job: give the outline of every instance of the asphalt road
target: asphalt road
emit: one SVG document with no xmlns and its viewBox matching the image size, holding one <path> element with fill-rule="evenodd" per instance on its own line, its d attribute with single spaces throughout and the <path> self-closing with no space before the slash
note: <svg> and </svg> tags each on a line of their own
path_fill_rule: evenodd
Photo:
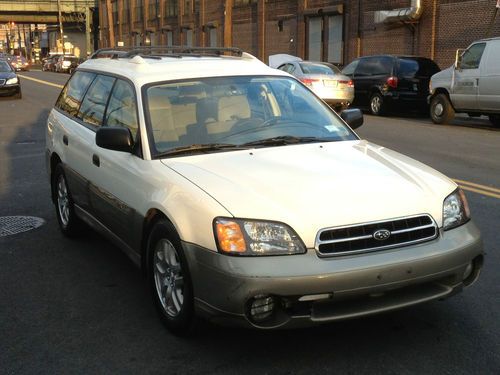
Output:
<svg viewBox="0 0 500 375">
<path fill-rule="evenodd" d="M 44 218 L 46 224 L 34 230 L 0 238 L 0 374 L 58 373 L 277 374 L 337 373 L 344 374 L 500 374 L 500 282 L 498 245 L 500 241 L 500 131 L 489 126 L 485 119 L 460 119 L 450 126 L 433 126 L 428 119 L 407 117 L 378 118 L 366 116 L 365 123 L 358 133 L 364 138 L 406 154 L 432 166 L 451 177 L 482 186 L 473 193 L 474 185 L 466 185 L 474 220 L 482 231 L 487 254 L 484 271 L 479 281 L 459 295 L 442 302 L 435 302 L 388 314 L 307 329 L 267 332 L 226 328 L 203 324 L 197 336 L 189 339 L 176 338 L 164 329 L 156 315 L 142 275 L 122 252 L 91 231 L 79 241 L 69 240 L 60 234 L 50 198 L 44 158 L 44 127 L 48 112 L 56 99 L 60 88 L 23 78 L 23 100 L 0 100 L 0 216 L 26 215 Z M 22 75 L 60 85 L 67 79 L 67 75 L 33 71 Z"/>
</svg>

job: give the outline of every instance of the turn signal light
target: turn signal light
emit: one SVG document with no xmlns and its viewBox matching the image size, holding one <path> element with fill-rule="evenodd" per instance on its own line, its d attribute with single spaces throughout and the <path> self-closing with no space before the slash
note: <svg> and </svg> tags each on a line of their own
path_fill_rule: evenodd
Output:
<svg viewBox="0 0 500 375">
<path fill-rule="evenodd" d="M 221 250 L 228 253 L 242 253 L 246 251 L 246 245 L 244 237 L 239 224 L 233 221 L 225 220 L 221 220 L 216 223 L 216 229 L 217 239 Z"/>
</svg>

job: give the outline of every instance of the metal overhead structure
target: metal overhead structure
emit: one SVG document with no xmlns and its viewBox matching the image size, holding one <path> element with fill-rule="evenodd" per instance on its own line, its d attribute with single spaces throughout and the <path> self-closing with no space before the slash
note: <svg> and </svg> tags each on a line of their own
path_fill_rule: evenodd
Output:
<svg viewBox="0 0 500 375">
<path fill-rule="evenodd" d="M 27 24 L 57 24 L 59 30 L 61 43 L 64 47 L 63 36 L 63 27 L 70 26 L 81 25 L 81 30 L 85 29 L 86 36 L 87 56 L 92 52 L 91 38 L 90 36 L 92 20 L 91 20 L 94 10 L 98 8 L 97 0 L 20 0 L 14 1 L 0 0 L 0 24 L 4 23 Z"/>
</svg>

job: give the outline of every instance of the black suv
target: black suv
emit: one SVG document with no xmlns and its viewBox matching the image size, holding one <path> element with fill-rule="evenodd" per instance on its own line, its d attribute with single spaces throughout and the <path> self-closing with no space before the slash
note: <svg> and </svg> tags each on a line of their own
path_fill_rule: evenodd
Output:
<svg viewBox="0 0 500 375">
<path fill-rule="evenodd" d="M 355 59 L 343 69 L 342 73 L 354 80 L 355 93 L 354 105 L 364 106 L 368 105 L 372 115 L 382 115 L 392 107 L 400 108 L 406 105 L 410 108 L 423 112 L 428 112 L 427 98 L 429 91 L 429 82 L 432 75 L 441 70 L 433 60 L 421 57 L 407 56 L 379 55 L 381 56 L 368 56 Z"/>
</svg>

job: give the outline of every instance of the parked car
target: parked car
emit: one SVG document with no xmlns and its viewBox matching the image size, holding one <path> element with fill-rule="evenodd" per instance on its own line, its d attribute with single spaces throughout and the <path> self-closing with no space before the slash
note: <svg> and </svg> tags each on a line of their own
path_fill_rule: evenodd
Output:
<svg viewBox="0 0 500 375">
<path fill-rule="evenodd" d="M 55 70 L 55 65 L 57 61 L 61 55 L 53 55 L 44 59 L 42 66 L 42 71 L 50 71 L 54 72 Z"/>
<path fill-rule="evenodd" d="M 302 59 L 288 55 L 281 54 L 270 56 L 270 66 L 284 71 L 297 77 L 301 82 L 307 86 L 318 96 L 338 111 L 348 108 L 353 101 L 354 97 L 354 88 L 353 81 L 348 77 L 342 75 L 339 69 L 332 64 L 324 62 L 303 61 Z"/>
<path fill-rule="evenodd" d="M 61 73 L 60 72 L 72 73 L 75 68 L 79 65 L 80 61 L 81 60 L 77 57 L 72 55 L 66 55 L 62 56 L 59 56 L 56 61 L 54 67 L 55 65 L 55 72 Z"/>
<path fill-rule="evenodd" d="M 407 56 L 379 55 L 381 56 L 368 56 L 355 59 L 342 70 L 343 74 L 353 79 L 355 88 L 355 99 L 354 104 L 362 106 L 368 106 L 370 111 L 374 115 L 383 115 L 389 110 L 397 108 L 406 108 L 415 109 L 428 114 L 427 100 L 430 77 L 440 70 L 436 63 L 430 59 L 421 57 Z"/>
<path fill-rule="evenodd" d="M 20 81 L 13 67 L 9 63 L 6 59 L 0 59 L 0 96 L 13 96 L 17 99 L 21 99 L 22 95 Z"/>
<path fill-rule="evenodd" d="M 496 126 L 500 126 L 500 38 L 493 38 L 480 40 L 471 44 L 465 51 L 457 51 L 456 60 L 454 65 L 432 76 L 430 84 L 430 114 L 434 123 L 445 124 L 451 121 L 457 112 L 466 113 L 473 117 L 483 115 L 489 116 L 490 121 Z"/>
<path fill-rule="evenodd" d="M 64 236 L 76 237 L 83 222 L 112 239 L 145 272 L 159 316 L 170 330 L 179 334 L 189 332 L 197 315 L 219 322 L 232 323 L 263 329 L 316 324 L 384 312 L 450 296 L 477 280 L 483 261 L 481 235 L 471 219 L 465 195 L 451 179 L 412 159 L 359 138 L 352 129 L 362 126 L 363 116 L 359 109 L 344 110 L 340 116 L 296 79 L 283 71 L 270 68 L 254 57 L 237 49 L 167 47 L 167 53 L 158 48 L 132 50 L 127 55 L 105 59 L 91 58 L 81 65 L 67 82 L 48 118 L 46 132 L 46 163 L 57 220 Z"/>
<path fill-rule="evenodd" d="M 12 56 L 10 60 L 10 63 L 13 68 L 17 71 L 29 71 L 29 61 L 23 56 Z"/>
</svg>

